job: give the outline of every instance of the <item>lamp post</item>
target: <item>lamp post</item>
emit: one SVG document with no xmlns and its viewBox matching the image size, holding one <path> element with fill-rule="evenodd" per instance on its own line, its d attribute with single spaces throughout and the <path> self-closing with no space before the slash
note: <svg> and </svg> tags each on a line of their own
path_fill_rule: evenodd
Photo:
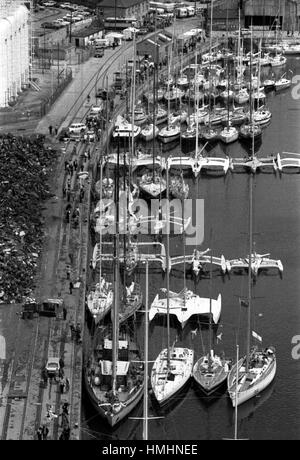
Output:
<svg viewBox="0 0 300 460">
<path fill-rule="evenodd" d="M 69 43 L 71 43 L 72 37 L 72 22 L 73 18 L 72 17 L 73 12 L 71 9 L 71 15 L 70 28 L 69 39 Z"/>
</svg>

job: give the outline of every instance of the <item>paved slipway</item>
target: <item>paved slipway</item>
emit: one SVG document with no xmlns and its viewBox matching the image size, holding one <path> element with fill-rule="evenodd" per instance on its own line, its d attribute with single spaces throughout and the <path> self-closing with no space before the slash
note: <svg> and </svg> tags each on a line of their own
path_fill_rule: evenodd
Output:
<svg viewBox="0 0 300 460">
<path fill-rule="evenodd" d="M 50 421 L 46 419 L 47 405 L 51 404 L 54 414 L 60 414 L 64 401 L 69 403 L 71 439 L 80 439 L 81 391 L 82 346 L 71 340 L 70 322 L 80 323 L 84 328 L 84 301 L 86 285 L 86 271 L 88 264 L 89 199 L 92 174 L 100 147 L 100 143 L 94 143 L 91 149 L 91 159 L 84 162 L 84 145 L 78 144 L 74 153 L 74 144 L 67 144 L 62 147 L 54 137 L 48 138 L 48 125 L 67 127 L 71 122 L 83 120 L 90 107 L 86 104 L 88 94 L 92 95 L 90 105 L 94 102 L 95 87 L 102 87 L 112 83 L 113 74 L 132 56 L 132 43 L 125 43 L 114 51 L 106 49 L 105 56 L 101 60 L 94 58 L 74 69 L 74 79 L 49 112 L 38 124 L 30 121 L 26 125 L 22 124 L 22 135 L 34 132 L 47 135 L 46 142 L 60 150 L 57 162 L 53 167 L 51 183 L 52 196 L 45 204 L 44 210 L 45 232 L 44 246 L 38 269 L 35 297 L 39 302 L 48 298 L 62 297 L 69 313 L 64 321 L 60 310 L 57 318 L 39 317 L 25 320 L 20 318 L 21 306 L 0 304 L 0 439 L 9 440 L 36 439 L 36 431 L 42 423 L 47 423 L 49 428 L 48 439 L 58 439 L 61 433 L 61 417 L 54 418 Z M 71 223 L 65 223 L 64 210 L 67 203 L 62 194 L 63 185 L 65 180 L 64 161 L 76 159 L 90 175 L 85 182 L 85 193 L 83 202 L 79 203 L 79 192 L 80 184 L 76 174 L 73 175 L 71 185 L 71 202 L 73 207 L 80 206 L 80 223 L 78 228 L 74 229 Z M 50 382 L 45 386 L 41 372 L 49 356 L 57 356 L 63 358 L 65 375 L 70 381 L 70 391 L 60 395 L 58 383 Z M 71 279 L 76 286 L 71 295 L 69 292 L 69 281 L 67 277 L 67 266 L 71 267 Z M 177 33 L 192 28 L 196 24 L 183 22 Z M 5 132 L 9 131 L 16 132 L 19 128 L 18 124 L 13 126 L 5 126 Z"/>
</svg>

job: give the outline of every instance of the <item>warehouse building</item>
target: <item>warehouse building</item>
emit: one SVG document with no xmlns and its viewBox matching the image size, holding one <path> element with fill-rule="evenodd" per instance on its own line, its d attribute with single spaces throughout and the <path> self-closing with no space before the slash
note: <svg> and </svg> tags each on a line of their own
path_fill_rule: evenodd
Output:
<svg viewBox="0 0 300 460">
<path fill-rule="evenodd" d="M 30 61 L 29 36 L 29 11 L 25 6 L 16 2 L 11 2 L 3 1 L 0 10 L 0 103 L 0 107 L 6 107 L 14 102 L 17 97 L 19 92 L 28 84 L 29 80 Z"/>
</svg>

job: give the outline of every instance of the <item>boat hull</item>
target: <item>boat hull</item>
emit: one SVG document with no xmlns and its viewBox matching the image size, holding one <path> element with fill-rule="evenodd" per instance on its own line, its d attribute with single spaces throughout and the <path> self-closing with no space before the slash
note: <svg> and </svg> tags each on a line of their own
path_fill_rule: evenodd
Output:
<svg viewBox="0 0 300 460">
<path fill-rule="evenodd" d="M 233 407 L 240 405 L 252 398 L 256 396 L 269 386 L 275 377 L 276 371 L 276 357 L 270 365 L 270 367 L 266 373 L 250 388 L 244 391 L 239 391 L 236 399 L 235 393 L 235 389 L 229 389 L 234 388 L 235 384 L 230 385 L 230 381 L 232 381 L 232 374 L 236 375 L 236 365 L 234 365 L 228 377 L 228 390 L 232 403 Z M 239 367 L 243 363 L 244 359 L 239 361 Z"/>
<path fill-rule="evenodd" d="M 101 417 L 109 426 L 113 428 L 118 425 L 121 421 L 125 419 L 137 405 L 143 397 L 144 387 L 142 384 L 138 390 L 131 399 L 126 402 L 126 406 L 121 409 L 121 411 L 115 414 L 108 413 L 104 405 L 103 407 L 99 406 L 99 402 L 96 396 L 90 386 L 85 371 L 85 376 L 84 380 L 85 382 L 85 387 L 87 391 L 89 398 L 94 408 Z"/>
<path fill-rule="evenodd" d="M 176 140 L 179 139 L 180 135 L 180 132 L 177 133 L 172 135 L 158 134 L 158 137 L 162 143 L 166 144 Z"/>
<path fill-rule="evenodd" d="M 227 373 L 222 365 L 214 371 L 207 373 L 202 373 L 200 368 L 203 362 L 206 357 L 201 357 L 195 364 L 193 370 L 193 377 L 195 382 L 200 390 L 209 396 L 215 392 L 221 387 L 225 384 L 228 376 L 228 371 Z"/>
<path fill-rule="evenodd" d="M 176 373 L 173 381 L 168 379 L 165 372 L 167 360 L 167 349 L 163 350 L 156 359 L 151 372 L 151 384 L 156 401 L 161 407 L 166 405 L 174 396 L 180 392 L 189 381 L 192 373 L 194 356 L 194 351 L 189 349 L 177 347 L 170 351 L 170 368 L 175 367 L 177 371 L 176 365 L 182 361 L 182 374 Z M 176 358 L 172 357 L 176 354 Z"/>
</svg>

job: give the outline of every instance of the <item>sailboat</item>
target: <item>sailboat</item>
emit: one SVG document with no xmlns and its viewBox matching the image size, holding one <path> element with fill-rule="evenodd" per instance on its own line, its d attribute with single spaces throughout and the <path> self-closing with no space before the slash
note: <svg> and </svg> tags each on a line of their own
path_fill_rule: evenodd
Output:
<svg viewBox="0 0 300 460">
<path fill-rule="evenodd" d="M 253 47 L 253 43 L 252 32 L 251 34 L 251 40 L 250 63 L 250 88 L 249 92 L 250 96 L 250 105 L 249 118 L 249 122 L 241 126 L 239 135 L 240 139 L 246 142 L 250 142 L 254 138 L 255 141 L 260 139 L 262 135 L 262 128 L 257 124 L 255 122 L 253 118 L 253 108 L 252 73 L 252 65 Z"/>
<path fill-rule="evenodd" d="M 208 395 L 210 395 L 218 389 L 226 382 L 229 372 L 231 364 L 231 360 L 225 358 L 217 355 L 214 352 L 212 344 L 212 334 L 211 311 L 212 280 L 212 257 L 211 255 L 210 278 L 210 304 L 209 327 L 209 349 L 208 353 L 198 359 L 193 368 L 193 377 L 198 386 Z"/>
<path fill-rule="evenodd" d="M 103 319 L 110 310 L 113 303 L 113 284 L 106 281 L 102 274 L 102 261 L 100 256 L 100 265 L 99 282 L 96 284 L 95 288 L 90 290 L 87 297 L 87 302 L 88 308 L 90 312 L 94 319 L 96 325 Z M 103 169 L 101 166 L 100 173 L 100 184 L 103 184 Z M 103 195 L 103 187 L 100 187 L 100 203 L 102 203 Z M 101 249 L 102 239 L 102 232 L 100 228 L 100 242 L 99 244 Z M 113 187 L 112 192 L 113 194 Z"/>
<path fill-rule="evenodd" d="M 227 101 L 227 126 L 220 132 L 219 136 L 220 140 L 226 144 L 232 143 L 234 142 L 238 139 L 239 135 L 237 128 L 236 128 L 230 124 L 230 120 L 229 95 L 229 63 L 227 60 L 227 67 L 228 81 L 227 92 L 228 96 Z"/>
<path fill-rule="evenodd" d="M 152 123 L 148 123 L 141 131 L 141 136 L 145 141 L 149 141 L 154 140 L 157 136 L 159 132 L 159 128 L 156 125 L 155 119 L 156 97 L 156 70 L 154 67 L 153 82 L 153 116 Z M 148 104 L 149 106 L 149 102 L 148 100 Z"/>
<path fill-rule="evenodd" d="M 185 347 L 175 347 L 175 342 L 171 347 L 170 342 L 170 299 L 169 278 L 170 266 L 169 231 L 169 225 L 168 223 L 167 234 L 166 254 L 167 268 L 166 267 L 167 282 L 167 347 L 161 351 L 155 361 L 151 371 L 151 386 L 157 402 L 162 406 L 169 402 L 171 398 L 181 390 L 190 379 L 192 371 L 194 359 L 194 351 Z M 169 188 L 168 172 L 167 174 L 167 202 L 169 197 L 168 186 Z M 150 312 L 149 313 L 149 319 L 151 319 Z M 167 211 L 167 220 L 169 216 Z"/>
<path fill-rule="evenodd" d="M 212 80 L 211 61 L 210 59 L 209 66 L 209 106 L 208 125 L 209 126 L 205 127 L 201 134 L 202 137 L 205 141 L 210 142 L 217 141 L 218 139 L 218 132 L 217 130 L 212 128 L 211 119 L 211 98 L 213 90 Z M 211 5 L 211 10 L 210 31 L 210 55 L 212 51 L 212 35 L 213 13 L 213 0 L 212 0 Z"/>
<path fill-rule="evenodd" d="M 166 294 L 166 298 L 162 298 L 157 294 L 151 305 L 149 312 L 149 321 L 153 320 L 156 315 L 167 315 L 168 321 L 171 314 L 175 315 L 180 324 L 181 324 L 182 330 L 193 315 L 212 316 L 214 323 L 217 324 L 221 314 L 221 293 L 216 300 L 211 300 L 207 298 L 202 298 L 190 290 L 185 287 L 178 293 L 169 290 L 169 281 L 167 276 L 167 289 L 163 288 L 161 289 L 162 293 Z M 168 245 L 169 235 L 167 231 L 167 249 L 166 253 L 167 267 L 167 272 L 169 277 L 169 269 L 171 261 L 169 258 Z M 167 170 L 167 183 L 169 186 L 168 168 Z M 167 185 L 167 195 L 169 198 L 169 189 Z M 169 225 L 169 220 L 167 214 L 167 225 Z M 184 277 L 184 284 L 185 282 L 185 275 Z"/>
<path fill-rule="evenodd" d="M 116 231 L 114 237 L 114 284 L 113 307 L 111 311 L 111 325 L 97 327 L 93 339 L 93 349 L 89 354 L 84 367 L 84 375 L 87 392 L 94 407 L 112 428 L 126 417 L 136 406 L 143 396 L 143 380 L 144 366 L 141 360 L 141 355 L 128 324 L 120 325 L 119 272 L 119 249 L 120 245 L 119 234 L 119 206 L 116 206 Z M 119 191 L 119 176 L 118 171 L 115 175 L 116 187 L 116 201 L 118 201 Z"/>
<path fill-rule="evenodd" d="M 170 98 L 168 98 L 168 115 L 167 126 L 161 129 L 158 134 L 158 138 L 164 143 L 169 143 L 175 140 L 179 139 L 181 130 L 180 125 L 180 124 L 175 125 L 171 125 L 170 120 Z M 169 94 L 170 90 L 170 75 L 172 56 L 169 60 L 168 69 L 167 91 Z"/>
<path fill-rule="evenodd" d="M 246 355 L 237 362 L 232 368 L 228 376 L 228 390 L 233 406 L 235 407 L 257 395 L 265 389 L 274 379 L 276 372 L 276 356 L 274 347 L 270 346 L 260 351 L 256 346 L 250 350 L 251 336 L 261 343 L 263 338 L 254 331 L 251 332 L 251 314 L 252 292 L 252 279 L 253 275 L 252 264 L 252 257 L 249 257 L 248 282 L 248 295 L 247 308 L 248 312 L 247 331 L 247 348 Z M 253 230 L 252 226 L 253 214 L 253 174 L 250 175 L 249 206 L 249 254 L 253 254 Z M 254 149 L 254 139 L 253 141 L 253 151 Z"/>
<path fill-rule="evenodd" d="M 292 82 L 290 79 L 286 78 L 286 73 L 284 73 L 280 79 L 276 81 L 275 82 L 275 89 L 277 92 L 288 88 L 291 86 Z"/>
</svg>

